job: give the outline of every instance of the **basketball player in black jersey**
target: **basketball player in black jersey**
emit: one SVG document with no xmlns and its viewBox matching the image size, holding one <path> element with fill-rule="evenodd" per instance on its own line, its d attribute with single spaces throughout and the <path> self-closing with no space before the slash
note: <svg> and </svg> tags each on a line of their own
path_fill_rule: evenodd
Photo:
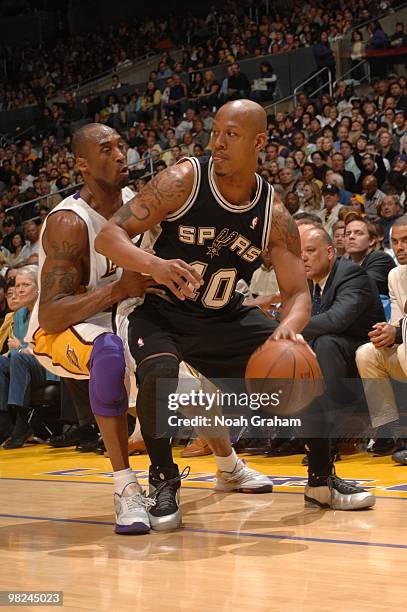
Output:
<svg viewBox="0 0 407 612">
<path fill-rule="evenodd" d="M 159 378 L 174 379 L 174 392 L 177 386 L 179 362 L 185 360 L 207 378 L 243 378 L 247 362 L 252 353 L 267 340 L 289 339 L 294 342 L 304 342 L 300 334 L 310 318 L 310 294 L 301 257 L 298 230 L 289 213 L 273 193 L 273 188 L 256 174 L 257 158 L 266 143 L 267 116 L 262 106 L 248 100 L 240 100 L 226 103 L 216 114 L 212 134 L 212 156 L 209 162 L 189 158 L 157 175 L 137 196 L 119 210 L 96 237 L 95 248 L 123 268 L 151 275 L 166 290 L 168 301 L 151 294 L 129 317 L 128 342 L 136 363 L 139 389 L 137 408 L 143 434 L 152 464 L 150 468 L 150 491 L 160 490 L 156 505 L 149 511 L 152 527 L 177 527 L 180 523 L 178 492 L 180 481 L 178 467 L 173 464 L 169 439 L 154 437 L 156 398 L 155 382 Z M 310 451 L 307 499 L 313 499 L 313 490 L 319 489 L 315 499 L 318 504 L 349 509 L 363 507 L 366 495 L 363 489 L 352 487 L 334 475 L 328 440 L 307 440 Z M 268 251 L 277 276 L 283 305 L 279 324 L 265 317 L 260 309 L 242 306 L 242 296 L 235 292 L 236 280 L 249 277 L 261 263 L 261 253 Z M 242 464 L 233 452 L 218 467 L 216 490 L 232 490 Z M 145 246 L 153 246 L 155 255 L 134 246 L 130 238 L 145 232 Z"/>
</svg>

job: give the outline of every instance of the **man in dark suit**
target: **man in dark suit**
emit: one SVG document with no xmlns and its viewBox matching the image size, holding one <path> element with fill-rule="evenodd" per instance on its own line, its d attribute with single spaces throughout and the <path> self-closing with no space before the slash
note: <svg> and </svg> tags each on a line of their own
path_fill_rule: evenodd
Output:
<svg viewBox="0 0 407 612">
<path fill-rule="evenodd" d="M 384 314 L 378 291 L 375 284 L 361 267 L 346 259 L 337 259 L 331 237 L 322 229 L 316 227 L 300 226 L 302 255 L 308 279 L 313 282 L 313 309 L 310 321 L 303 331 L 303 335 L 316 353 L 326 380 L 357 376 L 355 361 L 355 352 L 358 347 L 368 340 L 371 329 L 374 324 L 383 320 Z"/>
<path fill-rule="evenodd" d="M 316 353 L 324 378 L 326 389 L 322 396 L 313 401 L 308 411 L 308 421 L 313 429 L 311 436 L 306 431 L 306 437 L 313 437 L 314 454 L 308 454 L 310 478 L 311 486 L 306 487 L 305 496 L 311 503 L 322 505 L 326 503 L 324 487 L 318 486 L 318 481 L 312 479 L 312 473 L 320 474 L 330 448 L 330 438 L 332 434 L 332 419 L 336 420 L 335 411 L 342 408 L 344 396 L 343 392 L 346 379 L 358 377 L 355 359 L 356 349 L 365 342 L 373 324 L 381 320 L 384 314 L 378 291 L 374 283 L 361 267 L 344 258 L 337 259 L 331 237 L 321 228 L 303 225 L 299 227 L 302 255 L 308 279 L 312 282 L 313 307 L 310 321 L 303 331 L 303 335 Z M 353 508 L 374 506 L 374 497 L 368 491 L 354 496 Z M 355 392 L 354 384 L 351 390 L 351 398 Z M 315 452 L 316 445 L 319 450 Z"/>
<path fill-rule="evenodd" d="M 345 223 L 345 251 L 349 256 L 351 261 L 359 266 L 366 271 L 369 276 L 375 283 L 380 295 L 389 296 L 388 281 L 388 274 L 396 265 L 392 257 L 383 251 L 378 251 L 374 250 L 375 239 L 376 235 L 375 229 L 370 222 L 361 217 L 356 219 L 352 219 Z"/>
</svg>

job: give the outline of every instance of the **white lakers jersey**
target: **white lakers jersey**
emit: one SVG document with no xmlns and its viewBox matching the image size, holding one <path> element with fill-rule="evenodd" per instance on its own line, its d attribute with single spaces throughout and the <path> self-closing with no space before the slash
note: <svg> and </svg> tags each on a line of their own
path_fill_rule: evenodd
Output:
<svg viewBox="0 0 407 612">
<path fill-rule="evenodd" d="M 94 248 L 95 238 L 106 222 L 106 218 L 101 215 L 86 203 L 79 192 L 66 198 L 52 210 L 49 216 L 61 211 L 71 211 L 78 215 L 87 225 L 89 244 L 89 278 L 85 290 L 90 291 L 119 279 L 121 274 L 121 268 L 119 268 L 104 256 L 96 252 Z M 90 323 L 105 328 L 108 332 L 112 329 L 111 312 L 101 312 L 80 323 Z M 31 314 L 26 340 L 31 343 L 34 332 L 39 328 L 38 312 L 39 303 L 38 299 Z M 47 218 L 43 225 L 40 238 L 39 259 L 39 296 L 41 292 L 41 274 L 46 255 L 42 243 L 43 236 L 47 223 Z M 135 194 L 126 186 L 122 191 L 123 204 L 129 201 Z"/>
</svg>

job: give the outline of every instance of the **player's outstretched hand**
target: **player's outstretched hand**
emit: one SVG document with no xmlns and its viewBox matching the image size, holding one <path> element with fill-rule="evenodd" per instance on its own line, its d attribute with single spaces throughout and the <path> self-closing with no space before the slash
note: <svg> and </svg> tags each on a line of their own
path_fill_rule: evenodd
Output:
<svg viewBox="0 0 407 612">
<path fill-rule="evenodd" d="M 178 299 L 185 300 L 185 297 L 193 298 L 195 290 L 199 288 L 203 283 L 202 277 L 193 267 L 182 260 L 178 259 L 172 260 L 161 260 L 155 267 L 152 273 L 154 278 L 157 283 L 167 286 Z"/>
</svg>

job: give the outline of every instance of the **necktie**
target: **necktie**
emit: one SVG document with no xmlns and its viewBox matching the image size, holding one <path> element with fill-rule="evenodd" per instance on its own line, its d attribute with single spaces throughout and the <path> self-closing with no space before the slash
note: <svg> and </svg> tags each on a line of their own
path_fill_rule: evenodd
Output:
<svg viewBox="0 0 407 612">
<path fill-rule="evenodd" d="M 321 288 L 319 284 L 315 284 L 314 289 L 313 295 L 312 312 L 312 316 L 316 315 L 320 313 L 321 305 Z"/>
</svg>

